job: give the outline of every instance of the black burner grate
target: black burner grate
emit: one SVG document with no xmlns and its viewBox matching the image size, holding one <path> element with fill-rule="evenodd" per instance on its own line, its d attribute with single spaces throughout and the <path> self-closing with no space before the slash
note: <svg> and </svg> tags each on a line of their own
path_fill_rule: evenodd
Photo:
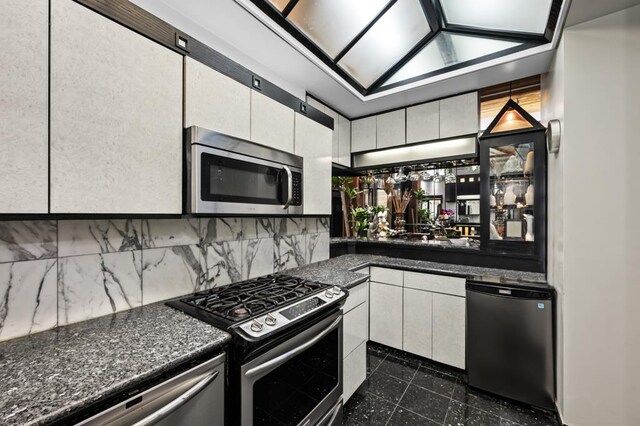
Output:
<svg viewBox="0 0 640 426">
<path fill-rule="evenodd" d="M 182 299 L 184 302 L 234 322 L 240 321 L 267 312 L 323 290 L 332 286 L 290 276 L 275 274 L 206 291 L 198 293 L 191 297 Z"/>
</svg>

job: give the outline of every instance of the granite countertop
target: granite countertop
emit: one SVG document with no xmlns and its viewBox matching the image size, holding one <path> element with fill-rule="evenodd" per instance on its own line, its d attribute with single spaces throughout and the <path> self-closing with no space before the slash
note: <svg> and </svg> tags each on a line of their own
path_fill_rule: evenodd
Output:
<svg viewBox="0 0 640 426">
<path fill-rule="evenodd" d="M 228 334 L 192 317 L 166 306 L 162 302 L 0 343 L 0 425 L 42 424 L 54 421 L 121 391 L 136 386 L 198 357 L 217 354 L 232 337 Z"/>
<path fill-rule="evenodd" d="M 348 254 L 286 272 L 289 274 L 303 278 L 312 279 L 329 284 L 350 288 L 368 280 L 368 275 L 357 273 L 352 271 L 369 266 L 377 266 L 421 272 L 433 273 L 466 278 L 491 284 L 514 285 L 541 287 L 549 287 L 544 274 L 518 271 L 431 262 L 427 261 L 403 259 L 377 255 L 357 254 Z"/>
<path fill-rule="evenodd" d="M 445 250 L 457 250 L 479 252 L 481 251 L 478 243 L 472 242 L 468 245 L 464 244 L 462 238 L 455 242 L 430 240 L 431 241 L 414 240 L 394 238 L 379 239 L 335 237 L 330 239 L 330 244 L 353 243 L 360 243 L 386 245 L 394 245 L 407 246 L 424 247 Z"/>
</svg>

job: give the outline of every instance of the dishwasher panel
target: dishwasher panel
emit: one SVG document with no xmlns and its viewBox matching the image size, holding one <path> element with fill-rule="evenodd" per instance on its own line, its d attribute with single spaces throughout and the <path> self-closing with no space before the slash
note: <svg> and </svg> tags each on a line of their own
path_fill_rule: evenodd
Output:
<svg viewBox="0 0 640 426">
<path fill-rule="evenodd" d="M 224 410 L 225 354 L 201 364 L 148 390 L 134 396 L 78 424 L 84 426 L 95 426 L 99 425 L 120 426 L 128 425 L 143 426 L 205 426 L 224 426 Z"/>
<path fill-rule="evenodd" d="M 537 290 L 489 285 L 467 282 L 467 372 L 470 385 L 502 396 L 547 409 L 555 409 L 555 383 L 553 317 L 553 294 L 551 290 Z"/>
</svg>

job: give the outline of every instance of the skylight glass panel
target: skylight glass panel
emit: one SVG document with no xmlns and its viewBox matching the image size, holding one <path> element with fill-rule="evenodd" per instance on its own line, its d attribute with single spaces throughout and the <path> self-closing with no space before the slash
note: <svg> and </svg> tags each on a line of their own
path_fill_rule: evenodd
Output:
<svg viewBox="0 0 640 426">
<path fill-rule="evenodd" d="M 384 9 L 390 0 L 300 0 L 286 18 L 291 22 L 304 34 L 333 59 Z"/>
<path fill-rule="evenodd" d="M 453 24 L 483 29 L 527 33 L 544 34 L 550 14 L 552 0 L 440 0 L 445 17 L 449 24 Z"/>
<path fill-rule="evenodd" d="M 440 32 L 436 37 L 384 83 L 384 86 L 434 72 L 447 67 L 503 51 L 520 45 L 522 43 L 443 32 Z"/>
<path fill-rule="evenodd" d="M 403 57 L 424 37 L 431 31 L 419 0 L 398 0 L 366 33 L 345 55 L 337 64 L 347 72 L 366 89 Z"/>
<path fill-rule="evenodd" d="M 273 6 L 281 12 L 282 12 L 289 2 L 289 0 L 268 0 Z"/>
</svg>

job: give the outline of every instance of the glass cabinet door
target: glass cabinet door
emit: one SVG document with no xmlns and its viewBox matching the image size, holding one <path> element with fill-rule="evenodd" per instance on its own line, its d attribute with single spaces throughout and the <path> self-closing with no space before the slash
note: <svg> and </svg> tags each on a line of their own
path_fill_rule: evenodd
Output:
<svg viewBox="0 0 640 426">
<path fill-rule="evenodd" d="M 511 241 L 534 242 L 535 238 L 534 188 L 535 184 L 535 143 L 533 142 L 510 144 L 489 147 L 489 196 L 490 214 L 489 239 L 496 241 L 502 240 Z"/>
</svg>

